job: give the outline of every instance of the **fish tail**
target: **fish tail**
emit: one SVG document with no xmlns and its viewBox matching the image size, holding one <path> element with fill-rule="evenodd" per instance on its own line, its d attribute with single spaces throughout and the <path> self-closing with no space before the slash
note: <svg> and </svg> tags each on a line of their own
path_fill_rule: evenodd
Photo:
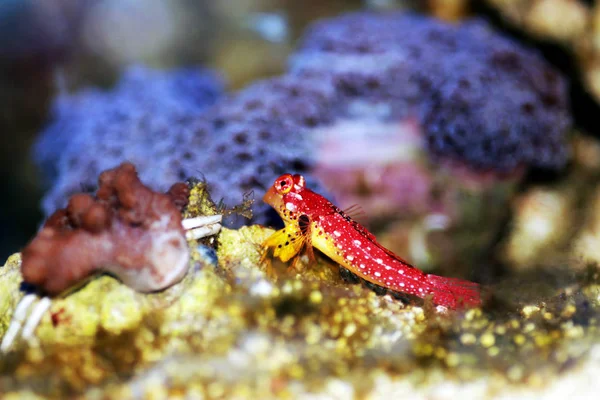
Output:
<svg viewBox="0 0 600 400">
<path fill-rule="evenodd" d="M 465 280 L 454 278 L 448 278 L 430 274 L 426 276 L 428 281 L 432 286 L 433 303 L 454 309 L 477 307 L 481 305 L 481 288 L 479 284 Z"/>
</svg>

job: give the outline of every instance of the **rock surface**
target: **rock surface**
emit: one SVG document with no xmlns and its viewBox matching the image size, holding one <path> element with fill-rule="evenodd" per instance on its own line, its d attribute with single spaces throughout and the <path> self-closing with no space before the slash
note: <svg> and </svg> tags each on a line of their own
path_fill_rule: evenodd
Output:
<svg viewBox="0 0 600 400">
<path fill-rule="evenodd" d="M 159 294 L 139 294 L 110 277 L 100 277 L 66 298 L 55 299 L 30 343 L 19 342 L 17 350 L 0 360 L 3 397 L 35 395 L 57 397 L 73 396 L 113 398 L 133 398 L 182 396 L 264 398 L 317 395 L 327 398 L 382 397 L 402 394 L 422 398 L 451 398 L 455 395 L 483 398 L 510 396 L 565 395 L 542 388 L 552 380 L 552 391 L 583 386 L 583 381 L 596 371 L 600 285 L 586 279 L 568 289 L 540 290 L 535 281 L 520 280 L 517 285 L 529 295 L 509 298 L 516 291 L 514 282 L 494 292 L 505 308 L 489 305 L 462 313 L 439 313 L 428 303 L 423 307 L 405 305 L 389 296 L 378 296 L 364 286 L 344 284 L 335 266 L 323 260 L 299 273 L 274 264 L 275 278 L 269 277 L 258 263 L 261 256 L 258 245 L 274 231 L 254 225 L 238 230 L 223 229 L 218 241 L 218 266 L 202 247 L 192 251 L 193 266 L 182 282 Z M 20 295 L 19 255 L 12 256 L 0 270 L 1 302 L 0 336 L 4 330 Z"/>
</svg>

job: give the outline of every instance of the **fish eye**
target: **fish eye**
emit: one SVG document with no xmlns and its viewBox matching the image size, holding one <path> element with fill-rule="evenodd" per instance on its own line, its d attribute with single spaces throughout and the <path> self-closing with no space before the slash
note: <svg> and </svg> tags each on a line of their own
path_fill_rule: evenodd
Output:
<svg viewBox="0 0 600 400">
<path fill-rule="evenodd" d="M 289 174 L 285 174 L 278 178 L 275 182 L 275 188 L 280 194 L 284 194 L 289 193 L 291 189 L 293 184 L 293 180 L 291 175 Z"/>
</svg>

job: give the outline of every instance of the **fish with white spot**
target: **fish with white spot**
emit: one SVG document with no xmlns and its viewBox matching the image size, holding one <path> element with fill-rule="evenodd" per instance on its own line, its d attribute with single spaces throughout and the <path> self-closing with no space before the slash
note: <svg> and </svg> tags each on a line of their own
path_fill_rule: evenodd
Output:
<svg viewBox="0 0 600 400">
<path fill-rule="evenodd" d="M 448 278 L 424 273 L 378 243 L 374 235 L 325 198 L 305 187 L 305 179 L 300 175 L 284 174 L 278 178 L 262 199 L 274 208 L 284 220 L 285 228 L 276 232 L 263 243 L 264 248 L 275 248 L 274 255 L 285 262 L 293 258 L 305 248 L 311 251 L 313 246 L 351 272 L 371 283 L 396 291 L 422 297 L 431 296 L 435 304 L 454 309 L 480 306 L 481 302 L 480 287 L 477 283 L 454 278 Z M 292 236 L 299 240 L 288 240 Z"/>
</svg>

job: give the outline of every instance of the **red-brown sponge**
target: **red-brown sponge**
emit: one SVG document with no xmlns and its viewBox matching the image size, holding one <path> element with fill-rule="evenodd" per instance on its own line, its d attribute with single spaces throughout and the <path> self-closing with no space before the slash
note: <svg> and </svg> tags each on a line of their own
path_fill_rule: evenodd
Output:
<svg viewBox="0 0 600 400">
<path fill-rule="evenodd" d="M 135 167 L 129 163 L 123 163 L 119 167 L 103 172 L 99 178 L 99 188 L 95 197 L 88 194 L 76 194 L 71 197 L 66 208 L 58 210 L 50 216 L 35 238 L 22 251 L 22 272 L 25 282 L 38 286 L 50 295 L 59 294 L 93 274 L 102 271 L 112 273 L 133 289 L 144 292 L 161 290 L 179 281 L 187 270 L 189 252 L 181 222 L 181 209 L 187 205 L 188 187 L 182 183 L 174 184 L 167 194 L 152 191 L 139 180 Z"/>
</svg>

